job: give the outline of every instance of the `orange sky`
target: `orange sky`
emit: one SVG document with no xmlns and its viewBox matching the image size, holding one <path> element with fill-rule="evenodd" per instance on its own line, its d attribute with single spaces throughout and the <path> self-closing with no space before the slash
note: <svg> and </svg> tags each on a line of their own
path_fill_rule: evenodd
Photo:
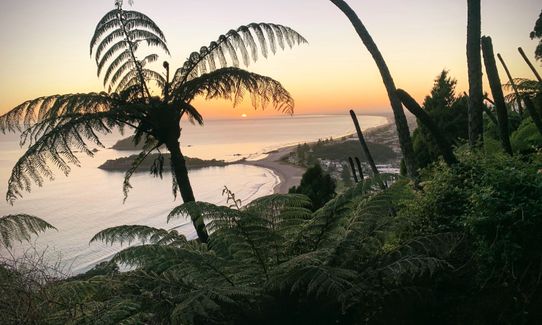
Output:
<svg viewBox="0 0 542 325">
<path fill-rule="evenodd" d="M 230 29 L 252 22 L 272 22 L 290 26 L 306 37 L 310 44 L 293 48 L 259 61 L 247 69 L 276 78 L 289 90 L 296 101 L 296 114 L 327 113 L 345 113 L 352 107 L 359 112 L 389 112 L 389 104 L 380 77 L 372 59 L 358 38 L 347 19 L 328 0 L 279 0 L 267 1 L 245 0 L 207 0 L 189 1 L 167 0 L 136 0 L 132 10 L 142 11 L 156 21 L 165 33 L 172 56 L 166 60 L 176 69 L 191 52 L 205 45 Z M 57 0 L 39 1 L 1 0 L 0 5 L 0 41 L 2 45 L 0 72 L 0 113 L 4 112 L 25 100 L 44 95 L 104 90 L 100 80 L 96 75 L 95 61 L 90 58 L 88 45 L 97 22 L 113 5 L 113 0 L 85 1 Z M 465 50 L 466 18 L 466 0 L 408 0 L 349 0 L 375 40 L 386 60 L 398 87 L 404 88 L 420 101 L 429 91 L 436 75 L 443 69 L 450 69 L 450 74 L 458 80 L 458 90 L 463 91 L 467 86 Z M 515 77 L 533 77 L 515 49 L 521 45 L 531 58 L 537 43 L 528 37 L 542 8 L 538 0 L 482 0 L 483 34 L 492 36 L 495 50 L 503 55 Z M 276 114 L 271 108 L 256 112 L 246 104 L 233 110 L 230 103 L 196 100 L 197 107 L 208 118 L 237 117 L 244 113 L 253 116 Z M 501 71 L 501 80 L 505 81 L 505 74 Z"/>
</svg>

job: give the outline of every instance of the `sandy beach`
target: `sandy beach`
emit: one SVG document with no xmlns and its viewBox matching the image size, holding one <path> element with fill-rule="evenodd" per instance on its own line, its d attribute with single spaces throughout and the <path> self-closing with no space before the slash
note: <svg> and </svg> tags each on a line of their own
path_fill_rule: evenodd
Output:
<svg viewBox="0 0 542 325">
<path fill-rule="evenodd" d="M 298 186 L 302 176 L 305 171 L 305 168 L 300 167 L 281 161 L 280 159 L 294 150 L 296 146 L 290 146 L 286 147 L 283 147 L 271 152 L 263 159 L 252 161 L 242 161 L 243 164 L 251 165 L 269 169 L 275 173 L 279 178 L 280 182 L 275 186 L 274 191 L 275 194 L 283 194 L 288 193 L 289 188 L 293 186 Z"/>
<path fill-rule="evenodd" d="M 290 188 L 294 186 L 298 186 L 301 180 L 302 176 L 306 169 L 286 162 L 280 159 L 296 149 L 296 145 L 293 145 L 280 148 L 271 152 L 263 159 L 251 161 L 245 160 L 239 163 L 266 168 L 274 172 L 279 178 L 280 182 L 274 188 L 274 194 L 286 194 Z M 395 151 L 400 151 L 395 129 L 389 116 L 385 116 L 388 118 L 388 122 L 382 125 L 370 128 L 364 131 L 365 136 L 371 141 L 380 143 L 384 143 L 389 146 Z M 348 138 L 357 136 L 354 133 L 346 136 Z"/>
</svg>

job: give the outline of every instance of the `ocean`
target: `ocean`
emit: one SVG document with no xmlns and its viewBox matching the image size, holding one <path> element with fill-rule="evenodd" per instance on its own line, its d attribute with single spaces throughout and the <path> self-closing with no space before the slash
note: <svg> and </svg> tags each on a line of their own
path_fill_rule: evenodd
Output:
<svg viewBox="0 0 542 325">
<path fill-rule="evenodd" d="M 127 156 L 138 152 L 100 149 L 93 158 L 81 155 L 81 168 L 74 167 L 68 178 L 58 172 L 54 181 L 44 183 L 43 187 L 33 186 L 32 193 L 26 193 L 11 206 L 4 200 L 0 200 L 0 216 L 19 213 L 31 214 L 42 218 L 57 228 L 43 233 L 29 244 L 25 243 L 15 245 L 10 254 L 20 256 L 32 246 L 39 252 L 45 251 L 47 258 L 53 262 L 59 261 L 66 273 L 76 274 L 88 270 L 96 264 L 109 258 L 121 249 L 120 245 L 111 246 L 100 242 L 88 243 L 93 235 L 106 228 L 126 224 L 139 224 L 168 229 L 175 228 L 189 238 L 195 238 L 195 232 L 190 221 L 177 219 L 168 224 L 165 220 L 170 210 L 182 203 L 180 197 L 174 198 L 171 191 L 171 174 L 165 173 L 163 179 L 153 177 L 147 173 L 137 173 L 131 178 L 133 187 L 124 205 L 122 191 L 123 173 L 107 172 L 97 168 L 106 160 Z M 206 159 L 219 159 L 233 161 L 243 158 L 254 160 L 264 157 L 265 153 L 280 147 L 332 137 L 337 138 L 355 131 L 349 115 L 301 115 L 263 118 L 259 119 L 207 120 L 203 128 L 183 121 L 181 137 L 181 147 L 184 155 Z M 221 205 L 226 203 L 226 198 L 221 195 L 225 185 L 245 204 L 259 197 L 271 194 L 279 179 L 271 170 L 253 166 L 234 164 L 223 167 L 213 167 L 190 171 L 189 176 L 197 200 Z M 0 192 L 5 194 L 12 167 L 25 150 L 18 147 L 18 139 L 14 134 L 0 135 Z M 363 130 L 387 123 L 387 118 L 379 116 L 359 116 Z M 117 133 L 103 137 L 106 148 L 110 147 L 123 136 Z M 5 250 L 1 254 L 8 254 Z"/>
</svg>

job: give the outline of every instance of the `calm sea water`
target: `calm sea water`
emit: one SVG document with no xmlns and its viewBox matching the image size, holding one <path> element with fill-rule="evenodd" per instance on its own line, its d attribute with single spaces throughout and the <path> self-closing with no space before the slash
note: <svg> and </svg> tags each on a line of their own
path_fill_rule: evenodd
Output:
<svg viewBox="0 0 542 325">
<path fill-rule="evenodd" d="M 0 215 L 23 213 L 35 215 L 44 219 L 56 227 L 58 231 L 49 231 L 39 236 L 32 244 L 40 250 L 46 250 L 50 260 L 60 260 L 71 273 L 78 273 L 90 269 L 94 264 L 108 258 L 121 249 L 119 245 L 111 246 L 100 243 L 88 244 L 92 236 L 104 228 L 126 224 L 141 224 L 168 229 L 175 228 L 190 238 L 196 235 L 189 220 L 178 219 L 166 224 L 166 218 L 170 210 L 181 203 L 180 197 L 175 200 L 171 192 L 171 174 L 166 174 L 162 180 L 141 172 L 132 177 L 133 188 L 124 204 L 122 189 L 123 173 L 107 172 L 96 168 L 106 160 L 126 156 L 135 152 L 123 152 L 110 149 L 102 149 L 92 158 L 81 156 L 82 168 L 74 168 L 68 177 L 58 173 L 54 182 L 46 182 L 42 188 L 34 187 L 31 193 L 27 193 L 12 206 L 0 199 Z M 184 154 L 191 157 L 224 159 L 230 161 L 245 157 L 255 159 L 262 157 L 266 152 L 282 146 L 331 137 L 338 137 L 354 131 L 349 115 L 313 115 L 311 116 L 277 117 L 260 119 L 224 120 L 208 120 L 203 128 L 184 122 L 181 139 L 181 146 Z M 226 186 L 245 204 L 259 197 L 271 194 L 279 179 L 272 171 L 257 167 L 237 164 L 224 167 L 216 167 L 190 171 L 189 175 L 197 200 L 225 205 L 222 189 Z M 11 169 L 23 152 L 18 146 L 17 136 L 0 134 L 0 192 L 5 194 Z M 361 116 L 360 121 L 365 129 L 386 123 L 386 118 L 377 116 Z M 117 134 L 105 137 L 104 142 L 108 148 L 122 137 Z M 29 245 L 16 245 L 13 253 L 21 254 Z"/>
</svg>

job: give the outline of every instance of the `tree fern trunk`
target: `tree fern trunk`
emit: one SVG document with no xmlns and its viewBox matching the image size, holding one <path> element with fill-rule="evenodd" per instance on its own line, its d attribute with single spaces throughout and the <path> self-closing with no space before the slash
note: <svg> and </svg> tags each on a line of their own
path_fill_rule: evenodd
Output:
<svg viewBox="0 0 542 325">
<path fill-rule="evenodd" d="M 511 86 L 515 94 L 518 107 L 518 109 L 520 116 L 523 116 L 523 107 L 521 98 L 516 84 L 505 62 L 500 54 L 498 52 L 497 56 L 506 73 Z"/>
<path fill-rule="evenodd" d="M 504 149 L 508 154 L 513 155 L 512 148 L 510 142 L 508 124 L 508 116 L 500 79 L 497 69 L 491 38 L 484 36 L 482 39 L 482 47 L 486 71 L 496 108 L 501 143 Z"/>
<path fill-rule="evenodd" d="M 352 157 L 348 157 L 349 163 L 352 173 L 355 183 L 358 183 L 358 178 L 356 172 L 355 166 Z"/>
<path fill-rule="evenodd" d="M 412 178 L 418 178 L 417 166 L 412 144 L 408 125 L 401 102 L 396 95 L 396 88 L 390 72 L 380 51 L 367 30 L 357 15 L 345 1 L 341 0 L 329 0 L 334 4 L 347 16 L 362 41 L 373 58 L 378 68 L 387 92 L 394 115 L 398 136 L 408 175 Z"/>
<path fill-rule="evenodd" d="M 397 91 L 399 97 L 407 109 L 413 114 L 428 128 L 441 152 L 444 159 L 447 164 L 451 166 L 457 163 L 457 160 L 453 152 L 452 147 L 450 143 L 432 119 L 419 105 L 407 92 L 399 88 Z"/>
<path fill-rule="evenodd" d="M 355 157 L 355 161 L 358 169 L 359 171 L 360 179 L 363 180 L 364 178 L 364 176 L 362 168 L 360 161 L 358 157 Z"/>
<path fill-rule="evenodd" d="M 478 141 L 483 141 L 483 111 L 482 107 L 483 103 L 482 76 L 481 56 L 480 51 L 481 25 L 481 7 L 480 0 L 468 0 L 467 45 L 467 58 L 468 68 L 469 90 L 468 106 L 469 112 L 469 124 L 468 128 L 469 134 L 469 143 L 473 148 Z"/>
<path fill-rule="evenodd" d="M 538 72 L 530 61 L 521 47 L 518 47 L 518 50 L 520 54 L 532 71 L 535 76 L 539 82 L 542 82 L 542 78 Z"/>
<path fill-rule="evenodd" d="M 359 140 L 361 147 L 362 151 L 364 154 L 370 166 L 373 173 L 373 177 L 375 177 L 383 190 L 385 186 L 378 170 L 365 140 L 359 124 L 358 120 L 354 111 L 350 109 L 350 114 L 354 123 Z"/>
<path fill-rule="evenodd" d="M 195 198 L 192 189 L 188 176 L 188 172 L 185 159 L 181 152 L 179 143 L 177 139 L 171 139 L 165 144 L 171 155 L 172 173 L 173 171 L 176 179 L 183 202 L 194 202 Z M 208 235 L 202 215 L 191 215 L 192 221 L 197 233 L 199 240 L 205 244 L 208 240 Z"/>
</svg>

